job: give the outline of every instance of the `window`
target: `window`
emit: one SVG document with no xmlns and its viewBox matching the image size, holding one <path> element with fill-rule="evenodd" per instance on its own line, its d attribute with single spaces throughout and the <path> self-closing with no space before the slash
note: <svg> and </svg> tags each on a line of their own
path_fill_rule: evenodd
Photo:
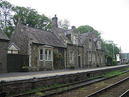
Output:
<svg viewBox="0 0 129 97">
<path fill-rule="evenodd" d="M 88 61 L 92 61 L 92 60 L 91 57 L 92 59 L 91 53 L 88 53 Z"/>
<path fill-rule="evenodd" d="M 52 50 L 50 49 L 40 49 L 40 60 L 43 61 L 41 60 L 51 61 L 52 59 Z"/>
<path fill-rule="evenodd" d="M 72 52 L 70 52 L 70 56 L 69 60 L 70 58 L 70 63 L 73 63 L 74 61 L 74 53 Z"/>
<path fill-rule="evenodd" d="M 47 49 L 45 49 L 45 60 L 49 59 L 47 57 Z"/>
<path fill-rule="evenodd" d="M 99 40 L 97 43 L 97 48 L 100 49 L 101 49 L 101 42 Z"/>
<path fill-rule="evenodd" d="M 89 41 L 89 49 L 92 49 L 92 42 L 90 38 Z"/>
<path fill-rule="evenodd" d="M 95 55 L 93 52 L 92 57 L 92 61 L 95 62 L 95 58 L 96 60 Z"/>
<path fill-rule="evenodd" d="M 45 60 L 50 61 L 52 60 L 52 50 L 50 49 L 45 49 Z"/>
<path fill-rule="evenodd" d="M 8 54 L 18 54 L 18 50 L 8 50 Z"/>
<path fill-rule="evenodd" d="M 51 50 L 48 50 L 48 60 L 49 60 L 53 59 L 51 57 L 52 53 L 51 55 Z"/>
<path fill-rule="evenodd" d="M 43 49 L 40 49 L 40 60 L 43 60 Z"/>
<path fill-rule="evenodd" d="M 73 36 L 73 44 L 76 44 L 76 38 L 77 37 Z"/>
</svg>

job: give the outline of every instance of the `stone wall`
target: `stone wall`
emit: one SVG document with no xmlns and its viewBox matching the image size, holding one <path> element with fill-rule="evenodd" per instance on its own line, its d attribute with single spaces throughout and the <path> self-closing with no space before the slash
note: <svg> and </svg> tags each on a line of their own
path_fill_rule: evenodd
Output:
<svg viewBox="0 0 129 97">
<path fill-rule="evenodd" d="M 8 42 L 3 40 L 0 40 L 0 73 L 4 73 L 7 72 L 7 54 Z"/>
<path fill-rule="evenodd" d="M 53 50 L 53 60 L 51 61 L 41 60 L 43 61 L 39 60 L 39 50 L 43 48 L 46 48 L 45 45 L 41 45 L 33 44 L 31 46 L 31 67 L 34 71 L 37 70 L 37 71 L 40 70 L 51 70 L 55 69 L 53 70 L 60 69 L 65 69 L 65 63 L 66 62 L 65 59 L 66 61 L 65 57 L 66 59 L 65 55 L 66 57 L 65 53 L 65 49 L 63 48 L 54 47 L 50 48 Z"/>
<path fill-rule="evenodd" d="M 39 58 L 39 53 L 40 55 L 39 50 L 45 48 L 47 48 L 43 45 L 32 44 L 31 47 L 31 67 L 30 65 L 31 70 L 35 71 L 42 70 L 52 70 L 53 66 L 52 68 L 53 62 L 54 61 L 50 61 L 42 60 L 42 62 Z M 52 48 L 51 47 L 51 49 L 52 49 Z"/>
<path fill-rule="evenodd" d="M 73 44 L 68 44 L 67 47 L 67 52 L 66 50 L 67 54 L 66 53 L 67 59 L 66 68 L 72 68 L 70 69 L 75 68 L 83 68 L 84 66 L 84 50 L 82 46 L 72 45 Z"/>
<path fill-rule="evenodd" d="M 66 65 L 66 49 L 65 48 L 61 48 L 55 47 L 53 50 L 53 62 L 54 70 L 65 69 Z"/>
</svg>

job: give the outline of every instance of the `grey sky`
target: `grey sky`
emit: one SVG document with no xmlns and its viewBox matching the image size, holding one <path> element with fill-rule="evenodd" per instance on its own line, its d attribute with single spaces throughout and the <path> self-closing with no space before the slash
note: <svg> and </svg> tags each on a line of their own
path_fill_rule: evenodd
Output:
<svg viewBox="0 0 129 97">
<path fill-rule="evenodd" d="M 128 46 L 129 40 L 129 0 L 6 0 L 8 1 L 15 5 L 30 7 L 35 9 L 39 12 L 44 14 L 50 17 L 54 16 L 54 14 L 57 14 L 58 18 L 61 19 L 66 19 L 70 21 L 71 26 L 73 25 L 77 26 L 84 25 L 90 25 L 102 33 L 102 38 L 106 39 L 107 40 L 113 40 L 119 47 L 121 46 L 123 52 L 129 52 L 129 44 Z"/>
</svg>

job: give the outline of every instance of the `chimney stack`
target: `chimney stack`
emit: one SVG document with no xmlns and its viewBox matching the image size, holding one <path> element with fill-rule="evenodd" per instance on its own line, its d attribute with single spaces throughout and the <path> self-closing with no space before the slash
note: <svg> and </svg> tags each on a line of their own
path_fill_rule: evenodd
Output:
<svg viewBox="0 0 129 97">
<path fill-rule="evenodd" d="M 77 28 L 74 26 L 71 27 L 73 31 L 74 30 Z"/>
<path fill-rule="evenodd" d="M 58 27 L 58 17 L 57 19 L 56 14 L 52 19 L 52 27 Z"/>
</svg>

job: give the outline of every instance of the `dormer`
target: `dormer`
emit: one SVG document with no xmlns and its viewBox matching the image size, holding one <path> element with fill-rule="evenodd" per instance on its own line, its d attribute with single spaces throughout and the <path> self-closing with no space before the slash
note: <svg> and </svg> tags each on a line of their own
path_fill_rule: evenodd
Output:
<svg viewBox="0 0 129 97">
<path fill-rule="evenodd" d="M 19 48 L 13 43 L 11 43 L 8 48 L 8 54 L 18 54 L 19 50 Z"/>
<path fill-rule="evenodd" d="M 99 49 L 100 51 L 101 47 L 101 41 L 97 41 L 97 49 Z"/>
</svg>

